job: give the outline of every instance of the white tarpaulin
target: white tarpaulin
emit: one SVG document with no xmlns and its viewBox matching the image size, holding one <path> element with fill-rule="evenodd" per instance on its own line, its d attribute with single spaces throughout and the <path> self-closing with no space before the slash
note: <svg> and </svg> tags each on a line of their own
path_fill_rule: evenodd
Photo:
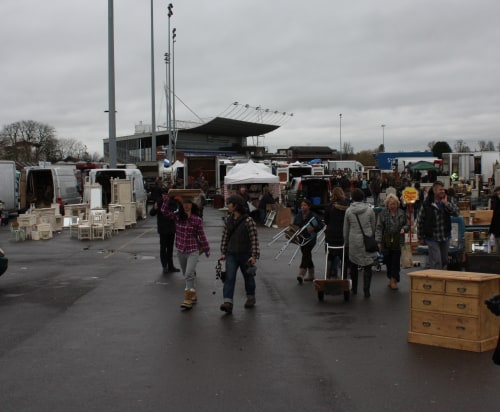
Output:
<svg viewBox="0 0 500 412">
<path fill-rule="evenodd" d="M 236 191 L 240 185 L 244 185 L 248 187 L 251 195 L 261 195 L 263 186 L 268 186 L 270 191 L 274 197 L 280 197 L 280 184 L 279 177 L 272 174 L 269 167 L 262 163 L 256 163 L 250 160 L 248 163 L 241 163 L 234 166 L 227 174 L 224 179 L 224 194 L 225 200 L 232 193 Z"/>
<path fill-rule="evenodd" d="M 258 183 L 263 184 L 279 184 L 279 177 L 271 173 L 270 168 L 261 163 L 255 163 L 251 160 L 247 163 L 243 163 L 235 165 L 224 178 L 224 184 L 227 185 L 250 184 Z"/>
</svg>

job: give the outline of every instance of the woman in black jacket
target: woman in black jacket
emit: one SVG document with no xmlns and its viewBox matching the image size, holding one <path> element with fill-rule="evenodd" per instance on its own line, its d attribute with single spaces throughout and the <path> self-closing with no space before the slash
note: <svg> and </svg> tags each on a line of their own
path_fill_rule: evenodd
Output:
<svg viewBox="0 0 500 412">
<path fill-rule="evenodd" d="M 350 203 L 346 200 L 344 192 L 341 187 L 335 187 L 332 194 L 331 202 L 325 210 L 324 220 L 327 227 L 325 240 L 328 246 L 340 247 L 344 245 L 343 231 L 344 219 L 346 210 Z M 333 249 L 331 250 L 326 250 L 328 257 L 326 273 L 328 278 L 338 276 L 337 271 L 339 266 L 339 262 L 342 258 L 342 249 Z M 348 265 L 343 261 L 344 271 L 344 275 L 346 274 Z M 344 257 L 348 255 L 348 251 L 344 251 Z"/>
</svg>

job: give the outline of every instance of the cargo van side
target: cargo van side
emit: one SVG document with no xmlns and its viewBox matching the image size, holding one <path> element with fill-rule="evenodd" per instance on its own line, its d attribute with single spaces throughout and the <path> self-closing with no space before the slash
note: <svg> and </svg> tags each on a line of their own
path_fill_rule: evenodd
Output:
<svg viewBox="0 0 500 412">
<path fill-rule="evenodd" d="M 102 206 L 105 207 L 111 202 L 111 179 L 127 179 L 132 181 L 132 197 L 131 201 L 137 202 L 137 218 L 145 218 L 147 215 L 146 210 L 147 194 L 144 185 L 143 175 L 139 169 L 125 168 L 127 169 L 109 169 L 105 168 L 101 169 L 91 169 L 86 181 L 92 184 L 97 183 L 102 186 Z M 84 192 L 84 202 L 87 198 L 87 196 Z"/>
<path fill-rule="evenodd" d="M 18 173 L 16 169 L 16 165 L 14 161 L 0 161 L 0 200 L 3 204 L 3 213 L 7 217 L 10 215 L 17 215 L 19 204 Z"/>
<path fill-rule="evenodd" d="M 52 203 L 57 203 L 61 205 L 81 203 L 81 196 L 78 190 L 75 169 L 68 167 L 27 167 L 21 173 L 20 190 L 21 206 L 21 210 L 27 210 L 32 203 L 38 208 L 50 207 Z"/>
</svg>

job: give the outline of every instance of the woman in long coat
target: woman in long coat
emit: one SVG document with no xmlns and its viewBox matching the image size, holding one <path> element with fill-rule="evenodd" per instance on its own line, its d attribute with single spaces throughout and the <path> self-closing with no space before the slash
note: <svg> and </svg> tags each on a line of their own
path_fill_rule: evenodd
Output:
<svg viewBox="0 0 500 412">
<path fill-rule="evenodd" d="M 352 202 L 346 212 L 343 232 L 345 245 L 349 251 L 349 257 L 352 285 L 352 293 L 357 295 L 358 279 L 358 270 L 361 266 L 363 270 L 363 289 L 365 298 L 370 297 L 370 289 L 372 274 L 372 266 L 376 257 L 376 252 L 366 252 L 364 244 L 363 233 L 368 236 L 373 236 L 375 232 L 376 219 L 374 211 L 368 204 L 364 202 L 364 194 L 361 189 L 357 188 L 352 191 Z"/>
</svg>

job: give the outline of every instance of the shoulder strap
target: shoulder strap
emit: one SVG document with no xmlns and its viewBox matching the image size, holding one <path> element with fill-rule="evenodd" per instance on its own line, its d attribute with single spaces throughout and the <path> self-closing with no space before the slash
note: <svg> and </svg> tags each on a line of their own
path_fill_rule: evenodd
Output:
<svg viewBox="0 0 500 412">
<path fill-rule="evenodd" d="M 364 237 L 365 235 L 365 234 L 361 225 L 359 218 L 357 214 L 355 214 L 357 220 L 361 231 L 363 235 Z"/>
</svg>

